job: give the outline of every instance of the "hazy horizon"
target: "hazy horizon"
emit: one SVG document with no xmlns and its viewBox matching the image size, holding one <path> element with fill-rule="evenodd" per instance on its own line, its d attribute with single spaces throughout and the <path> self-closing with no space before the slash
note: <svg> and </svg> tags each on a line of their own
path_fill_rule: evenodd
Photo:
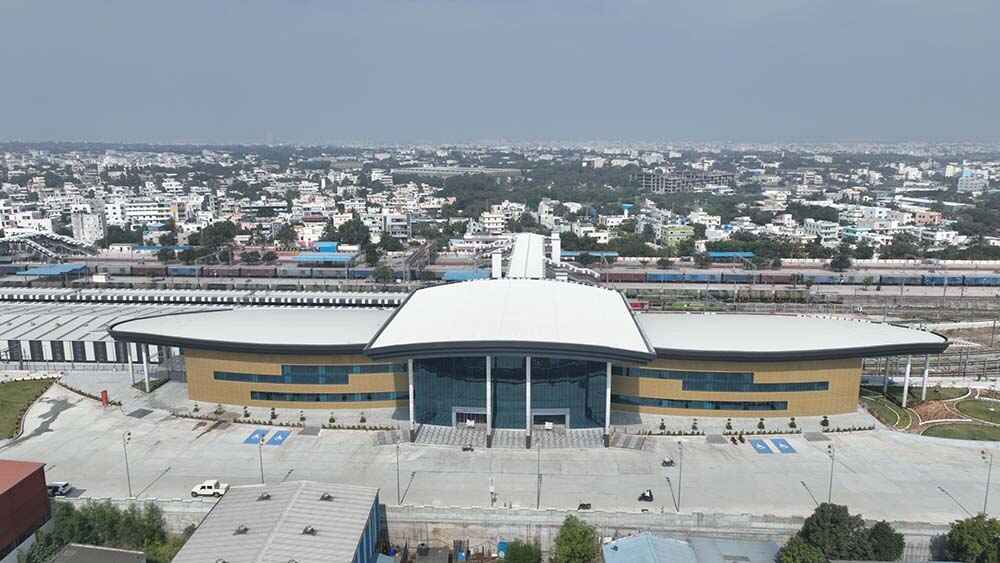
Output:
<svg viewBox="0 0 1000 563">
<path fill-rule="evenodd" d="M 10 0 L 0 5 L 4 47 L 0 52 L 6 85 L 0 89 L 0 140 L 234 144 L 283 143 L 306 144 L 528 142 L 653 142 L 670 141 L 741 142 L 996 141 L 1000 112 L 995 104 L 1000 78 L 995 59 L 1000 43 L 992 24 L 1000 19 L 1000 3 L 977 0 L 949 3 L 921 3 L 908 0 L 839 1 L 571 2 L 400 1 L 263 3 L 244 0 L 150 2 L 118 0 L 92 2 Z"/>
</svg>

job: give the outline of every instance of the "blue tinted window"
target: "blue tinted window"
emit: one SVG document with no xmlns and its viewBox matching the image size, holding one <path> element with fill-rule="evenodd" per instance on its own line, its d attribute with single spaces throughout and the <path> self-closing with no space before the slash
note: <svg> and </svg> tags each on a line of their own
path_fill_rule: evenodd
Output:
<svg viewBox="0 0 1000 563">
<path fill-rule="evenodd" d="M 639 368 L 625 368 L 618 366 L 613 366 L 613 374 L 621 376 L 678 380 L 682 382 L 682 390 L 687 391 L 732 392 L 779 392 L 824 391 L 829 389 L 829 381 L 806 382 L 758 383 L 753 382 L 753 373 L 745 372 L 702 372 Z"/>
<path fill-rule="evenodd" d="M 281 365 L 282 375 L 269 375 L 218 371 L 214 372 L 214 379 L 222 381 L 233 381 L 257 383 L 300 384 L 348 384 L 350 375 L 384 374 L 389 373 L 406 373 L 406 364 L 361 364 L 359 365 Z"/>
<path fill-rule="evenodd" d="M 408 400 L 408 394 L 404 392 L 343 393 L 301 393 L 279 392 L 251 391 L 251 400 L 302 402 L 354 402 L 377 401 L 395 401 Z"/>
<path fill-rule="evenodd" d="M 726 401 L 692 400 L 664 399 L 644 397 L 638 397 L 627 395 L 612 394 L 611 400 L 614 404 L 666 408 L 712 410 L 772 411 L 787 410 L 787 402 L 783 401 Z"/>
</svg>

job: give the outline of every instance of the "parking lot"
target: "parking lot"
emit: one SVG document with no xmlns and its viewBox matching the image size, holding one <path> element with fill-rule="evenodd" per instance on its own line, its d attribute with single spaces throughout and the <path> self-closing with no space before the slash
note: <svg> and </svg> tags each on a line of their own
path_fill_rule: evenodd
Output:
<svg viewBox="0 0 1000 563">
<path fill-rule="evenodd" d="M 649 437 L 645 449 L 479 449 L 466 453 L 457 448 L 404 444 L 398 448 L 399 495 L 405 504 L 449 506 L 489 506 L 492 481 L 498 506 L 554 508 L 574 508 L 588 502 L 595 510 L 666 511 L 803 515 L 828 497 L 831 462 L 827 447 L 835 448 L 833 500 L 872 518 L 945 523 L 982 510 L 987 467 L 980 454 L 982 444 L 954 442 L 878 430 L 871 432 L 822 436 L 761 437 L 736 446 L 721 439 Z M 266 483 L 303 478 L 379 486 L 383 503 L 397 503 L 396 446 L 375 446 L 372 432 L 343 430 L 305 431 L 298 429 L 222 423 L 177 418 L 162 409 L 102 408 L 98 403 L 55 385 L 29 410 L 22 438 L 0 447 L 0 457 L 46 462 L 48 479 L 73 482 L 76 495 L 92 497 L 124 497 L 128 495 L 124 453 L 127 448 L 133 495 L 143 498 L 185 498 L 194 484 L 216 478 L 232 484 L 259 483 L 261 460 Z M 654 493 L 654 502 L 638 502 L 637 496 L 648 488 Z M 675 460 L 673 468 L 660 466 L 665 455 Z M 124 432 L 132 433 L 123 447 Z"/>
</svg>

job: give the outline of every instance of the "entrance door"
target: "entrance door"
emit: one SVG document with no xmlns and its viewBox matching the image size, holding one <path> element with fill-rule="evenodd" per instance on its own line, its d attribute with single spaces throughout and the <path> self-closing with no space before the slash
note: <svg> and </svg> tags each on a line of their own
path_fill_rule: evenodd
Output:
<svg viewBox="0 0 1000 563">
<path fill-rule="evenodd" d="M 485 412 L 471 412 L 459 410 L 456 410 L 455 415 L 455 426 L 465 426 L 471 424 L 482 425 L 486 425 L 486 416 Z"/>
<path fill-rule="evenodd" d="M 549 422 L 555 425 L 567 426 L 567 418 L 565 414 L 533 414 L 533 425 L 538 426 L 542 426 Z"/>
</svg>

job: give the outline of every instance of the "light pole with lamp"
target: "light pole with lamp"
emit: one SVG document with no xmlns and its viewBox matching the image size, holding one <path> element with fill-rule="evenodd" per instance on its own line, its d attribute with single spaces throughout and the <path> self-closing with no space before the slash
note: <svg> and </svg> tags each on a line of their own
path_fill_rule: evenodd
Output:
<svg viewBox="0 0 1000 563">
<path fill-rule="evenodd" d="M 832 503 L 832 491 L 834 475 L 835 457 L 835 449 L 833 445 L 827 445 L 827 453 L 831 459 L 830 474 L 828 490 L 828 503 Z"/>
<path fill-rule="evenodd" d="M 985 450 L 981 450 L 981 457 L 984 461 L 988 461 L 988 470 L 984 498 L 983 513 L 984 515 L 988 514 L 988 503 L 991 480 L 992 467 L 993 463 L 993 455 L 992 451 L 988 452 Z"/>
<path fill-rule="evenodd" d="M 122 441 L 127 481 L 129 498 L 133 497 L 129 464 L 127 452 L 127 445 L 131 438 L 131 432 L 127 431 L 122 434 Z"/>
<path fill-rule="evenodd" d="M 397 501 L 397 505 L 401 505 L 400 490 L 400 479 L 399 458 L 399 454 L 400 446 L 397 440 L 396 447 L 396 483 Z"/>
</svg>

